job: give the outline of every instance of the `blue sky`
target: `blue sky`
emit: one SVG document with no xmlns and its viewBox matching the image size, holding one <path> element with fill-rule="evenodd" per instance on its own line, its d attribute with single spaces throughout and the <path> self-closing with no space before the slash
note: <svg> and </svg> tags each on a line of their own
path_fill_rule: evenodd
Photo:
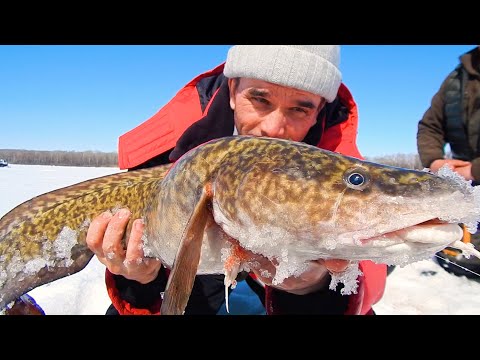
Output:
<svg viewBox="0 0 480 360">
<path fill-rule="evenodd" d="M 197 75 L 216 66 L 226 58 L 229 45 L 92 45 L 0 45 L 0 148 L 7 149 L 97 151 L 116 151 L 119 136 L 149 118 L 168 102 L 181 87 Z M 458 63 L 458 57 L 477 45 L 343 45 L 340 64 L 344 83 L 351 91 L 358 105 L 359 121 L 358 147 L 364 156 L 416 153 L 416 139 L 417 123 L 429 106 L 431 98 L 447 75 Z"/>
</svg>

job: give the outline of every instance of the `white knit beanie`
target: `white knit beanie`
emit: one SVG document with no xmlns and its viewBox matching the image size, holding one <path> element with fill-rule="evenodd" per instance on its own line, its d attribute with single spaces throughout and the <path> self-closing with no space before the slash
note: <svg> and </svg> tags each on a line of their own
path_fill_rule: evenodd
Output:
<svg viewBox="0 0 480 360">
<path fill-rule="evenodd" d="M 341 81 L 341 73 L 339 69 L 340 55 L 340 47 L 336 45 L 236 45 L 229 49 L 223 75 L 229 78 L 243 77 L 257 79 L 310 92 L 324 97 L 328 102 L 332 102 L 336 97 Z"/>
</svg>

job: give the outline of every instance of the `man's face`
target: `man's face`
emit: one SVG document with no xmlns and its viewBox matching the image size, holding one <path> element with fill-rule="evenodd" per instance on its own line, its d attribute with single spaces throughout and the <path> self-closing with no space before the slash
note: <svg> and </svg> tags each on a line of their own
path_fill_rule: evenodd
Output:
<svg viewBox="0 0 480 360">
<path fill-rule="evenodd" d="M 304 139 L 309 130 L 316 122 L 317 115 L 325 104 L 325 99 L 320 96 L 304 91 L 282 86 L 259 80 L 247 78 L 229 79 L 230 97 L 230 105 L 234 112 L 235 124 L 240 135 L 262 136 L 300 141 Z"/>
</svg>

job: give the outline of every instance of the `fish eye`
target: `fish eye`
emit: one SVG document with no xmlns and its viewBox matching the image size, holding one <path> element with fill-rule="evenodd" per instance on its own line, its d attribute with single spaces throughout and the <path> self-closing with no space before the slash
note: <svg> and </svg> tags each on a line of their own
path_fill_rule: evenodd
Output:
<svg viewBox="0 0 480 360">
<path fill-rule="evenodd" d="M 352 170 L 347 172 L 344 177 L 344 180 L 347 186 L 353 189 L 358 190 L 363 190 L 368 182 L 368 179 L 364 172 L 358 169 L 354 169 Z"/>
<path fill-rule="evenodd" d="M 354 174 L 350 174 L 347 179 L 348 183 L 355 186 L 359 186 L 363 184 L 365 182 L 365 178 L 361 174 L 357 173 L 352 173 Z"/>
</svg>

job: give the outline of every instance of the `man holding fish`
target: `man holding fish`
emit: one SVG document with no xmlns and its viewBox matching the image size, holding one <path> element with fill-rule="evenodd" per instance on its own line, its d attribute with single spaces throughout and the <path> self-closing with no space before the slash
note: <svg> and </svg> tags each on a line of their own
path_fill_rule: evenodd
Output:
<svg viewBox="0 0 480 360">
<path fill-rule="evenodd" d="M 119 138 L 119 164 L 122 169 L 140 169 L 175 161 L 190 150 L 210 140 L 232 135 L 246 135 L 284 139 L 301 142 L 357 158 L 362 158 L 356 146 L 357 122 L 357 109 L 352 96 L 341 80 L 339 46 L 329 45 L 238 45 L 230 48 L 226 62 L 192 80 L 164 107 L 147 121 Z M 379 301 L 384 291 L 387 266 L 369 261 L 360 261 L 359 268 L 358 287 L 355 293 L 343 295 L 338 287 L 335 291 L 329 289 L 331 275 L 343 272 L 349 264 L 347 260 L 335 259 L 312 261 L 301 275 L 288 277 L 280 283 L 272 283 L 276 270 L 275 261 L 242 249 L 257 260 L 250 273 L 248 283 L 257 291 L 268 314 L 295 314 L 306 313 L 329 314 L 373 314 L 372 305 Z M 145 256 L 142 244 L 144 225 L 143 219 L 133 219 L 128 208 L 114 213 L 106 212 L 94 219 L 89 228 L 86 241 L 88 246 L 106 267 L 106 283 L 112 304 L 106 314 L 158 314 L 170 271 L 157 259 Z M 216 314 L 225 300 L 223 275 L 197 275 L 185 314 Z M 125 249 L 122 240 L 129 222 L 133 222 L 128 243 Z"/>
</svg>

